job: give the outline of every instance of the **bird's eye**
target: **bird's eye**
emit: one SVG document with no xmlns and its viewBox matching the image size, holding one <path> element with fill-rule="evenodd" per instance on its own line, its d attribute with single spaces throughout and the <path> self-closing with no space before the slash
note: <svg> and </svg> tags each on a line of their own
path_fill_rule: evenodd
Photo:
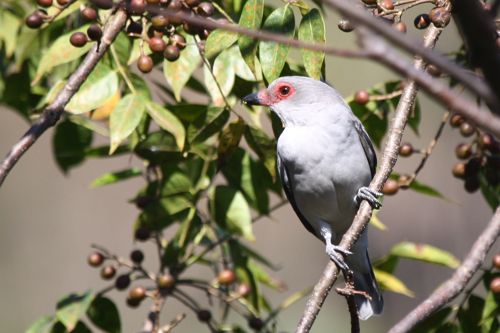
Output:
<svg viewBox="0 0 500 333">
<path fill-rule="evenodd" d="M 290 87 L 288 86 L 283 86 L 279 88 L 279 91 L 282 96 L 285 96 L 289 94 L 290 92 Z"/>
</svg>

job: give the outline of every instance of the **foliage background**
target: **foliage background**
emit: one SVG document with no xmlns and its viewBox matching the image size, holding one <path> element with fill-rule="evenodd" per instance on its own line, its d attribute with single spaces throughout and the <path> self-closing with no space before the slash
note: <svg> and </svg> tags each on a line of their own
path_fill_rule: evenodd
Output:
<svg viewBox="0 0 500 333">
<path fill-rule="evenodd" d="M 70 172 L 67 178 L 60 172 L 52 158 L 51 133 L 47 133 L 20 162 L 0 191 L 0 283 L 2 294 L 0 301 L 0 331 L 5 332 L 21 332 L 40 316 L 51 312 L 59 297 L 72 291 L 82 291 L 86 288 L 97 289 L 103 285 L 97 271 L 85 265 L 90 243 L 104 244 L 116 253 L 126 255 L 132 246 L 132 225 L 138 212 L 134 205 L 126 203 L 143 183 L 139 178 L 107 187 L 89 189 L 90 182 L 106 170 L 121 170 L 140 161 L 124 156 L 103 160 L 90 160 Z M 447 127 L 436 149 L 418 180 L 438 188 L 450 202 L 420 195 L 410 191 L 400 191 L 397 196 L 384 198 L 384 207 L 379 216 L 389 229 L 384 232 L 372 228 L 370 232 L 370 251 L 373 259 L 386 253 L 392 245 L 402 240 L 419 241 L 438 246 L 462 258 L 492 213 L 479 193 L 471 195 L 463 191 L 462 182 L 453 178 L 450 171 L 455 161 L 454 148 L 460 140 L 459 134 Z M 273 304 L 277 304 L 292 292 L 303 289 L 315 283 L 327 260 L 322 244 L 306 232 L 287 205 L 273 214 L 273 221 L 264 218 L 255 225 L 256 242 L 251 245 L 282 268 L 273 275 L 286 283 L 288 291 L 282 294 L 269 291 Z M 415 298 L 386 293 L 386 307 L 384 315 L 363 323 L 367 332 L 381 332 L 431 292 L 438 282 L 451 274 L 450 269 L 416 262 L 403 261 L 395 272 L 416 294 Z M 396 77 L 371 62 L 328 57 L 326 67 L 327 79 L 344 95 Z M 341 332 L 349 332 L 348 316 L 344 299 L 331 294 L 312 332 L 324 332 L 333 325 Z M 423 115 L 420 139 L 408 131 L 406 139 L 418 147 L 426 146 L 434 134 L 442 115 L 442 109 L 425 98 L 420 98 Z M 16 114 L 0 106 L 0 152 L 6 152 L 28 125 Z M 147 305 L 133 311 L 125 306 L 124 293 L 113 292 L 111 296 L 120 307 L 124 332 L 136 331 L 148 311 Z M 338 18 L 330 14 L 327 20 L 327 43 L 342 47 L 353 44 L 353 35 L 343 33 L 336 28 Z M 303 308 L 304 299 L 280 315 L 279 329 L 292 331 Z M 448 26 L 438 46 L 441 51 L 457 49 L 456 29 Z M 174 331 L 179 332 L 192 332 L 205 331 L 189 311 L 188 318 Z M 418 157 L 399 160 L 396 169 L 400 172 L 411 172 L 418 162 Z M 166 321 L 185 310 L 180 305 L 169 302 L 161 320 Z M 154 260 L 153 246 L 139 244 L 146 252 L 146 266 Z M 205 270 L 198 268 L 187 275 L 206 274 Z M 491 253 L 498 253 L 500 249 L 498 243 Z M 410 28 L 409 34 L 419 33 Z"/>
</svg>

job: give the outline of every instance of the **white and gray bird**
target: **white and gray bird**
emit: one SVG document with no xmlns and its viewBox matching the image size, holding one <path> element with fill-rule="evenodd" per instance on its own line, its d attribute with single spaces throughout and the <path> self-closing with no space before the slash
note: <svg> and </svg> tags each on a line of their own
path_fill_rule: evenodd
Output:
<svg viewBox="0 0 500 333">
<path fill-rule="evenodd" d="M 352 270 L 355 289 L 366 292 L 372 299 L 359 295 L 355 296 L 359 319 L 365 320 L 374 314 L 381 314 L 383 307 L 383 299 L 376 282 L 367 251 L 367 230 L 362 234 L 349 252 L 344 250 L 337 245 L 351 224 L 361 201 L 366 199 L 373 208 L 379 208 L 380 204 L 376 198 L 382 194 L 370 190 L 368 186 L 374 175 L 377 161 L 372 143 L 362 124 L 336 90 L 327 84 L 310 78 L 297 76 L 290 76 L 280 78 L 271 83 L 268 88 L 247 96 L 242 100 L 248 104 L 268 106 L 282 121 L 284 129 L 277 141 L 277 164 L 284 191 L 294 210 L 305 228 L 325 243 L 327 255 L 344 271 Z"/>
</svg>

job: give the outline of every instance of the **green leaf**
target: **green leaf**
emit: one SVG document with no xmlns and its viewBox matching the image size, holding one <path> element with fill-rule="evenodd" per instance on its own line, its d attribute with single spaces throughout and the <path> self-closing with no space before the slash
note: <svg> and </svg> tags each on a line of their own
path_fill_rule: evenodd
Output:
<svg viewBox="0 0 500 333">
<path fill-rule="evenodd" d="M 362 122 L 366 130 L 376 147 L 380 148 L 381 142 L 387 131 L 388 127 L 388 119 L 386 115 L 386 110 L 378 107 L 382 105 L 380 103 L 370 102 L 365 105 L 360 105 L 352 101 L 348 103 L 353 112 Z"/>
<path fill-rule="evenodd" d="M 80 321 L 77 322 L 75 328 L 71 330 L 71 331 L 64 326 L 64 324 L 59 321 L 55 323 L 50 333 L 92 333 L 92 331 L 88 328 L 84 322 Z"/>
<path fill-rule="evenodd" d="M 409 242 L 402 242 L 392 247 L 390 254 L 396 256 L 404 258 L 412 259 L 445 266 L 454 269 L 456 269 L 460 264 L 459 260 L 449 252 L 443 250 L 427 244 L 420 244 Z"/>
<path fill-rule="evenodd" d="M 495 295 L 490 289 L 486 295 L 484 307 L 482 312 L 480 325 L 482 333 L 491 333 L 498 332 L 498 328 L 499 324 L 498 321 L 498 317 L 500 314 L 500 296 L 496 294 Z"/>
<path fill-rule="evenodd" d="M 183 150 L 184 148 L 186 133 L 185 129 L 182 123 L 172 112 L 158 104 L 153 102 L 148 102 L 146 105 L 147 112 L 159 126 L 173 135 L 180 150 Z"/>
<path fill-rule="evenodd" d="M 229 112 L 227 109 L 219 107 L 209 107 L 206 111 L 196 118 L 196 120 L 188 125 L 187 132 L 187 137 L 189 142 L 193 145 L 193 144 L 202 142 L 221 130 L 229 119 Z"/>
<path fill-rule="evenodd" d="M 422 194 L 431 196 L 439 198 L 444 198 L 444 197 L 440 192 L 433 188 L 429 186 L 415 180 L 410 184 L 409 188 L 412 190 Z"/>
<path fill-rule="evenodd" d="M 230 51 L 225 49 L 215 60 L 211 72 L 208 66 L 204 66 L 204 77 L 205 85 L 215 106 L 223 106 L 225 103 L 224 97 L 228 96 L 234 84 L 235 78 L 235 73 Z"/>
<path fill-rule="evenodd" d="M 131 168 L 125 170 L 114 172 L 106 173 L 102 175 L 97 178 L 91 183 L 91 187 L 94 188 L 115 183 L 121 181 L 142 175 L 142 169 L 138 168 Z"/>
<path fill-rule="evenodd" d="M 245 130 L 245 123 L 243 119 L 239 118 L 237 120 L 228 124 L 219 135 L 219 143 L 217 149 L 219 163 L 224 163 L 228 156 L 232 154 L 238 146 Z"/>
<path fill-rule="evenodd" d="M 249 29 L 256 30 L 260 29 L 262 22 L 264 10 L 264 0 L 247 0 L 242 11 L 239 22 L 239 26 Z M 248 36 L 241 35 L 238 40 L 238 45 L 242 55 L 249 68 L 258 76 L 256 72 L 255 59 L 258 46 L 258 41 Z"/>
<path fill-rule="evenodd" d="M 260 41 L 259 57 L 264 75 L 267 81 L 271 82 L 278 78 L 286 62 L 290 47 L 291 46 L 268 41 Z M 271 32 L 278 33 L 293 39 L 295 27 L 294 17 L 292 9 L 288 6 L 284 6 L 273 11 L 267 18 L 263 25 L 263 29 Z M 244 55 L 243 50 L 242 53 Z"/>
<path fill-rule="evenodd" d="M 314 8 L 304 15 L 298 29 L 298 36 L 299 40 L 311 43 L 324 44 L 326 40 L 325 29 L 325 23 L 319 9 Z M 304 49 L 301 50 L 304 66 L 309 76 L 316 79 L 320 79 L 325 56 L 324 52 L 313 51 Z"/>
<path fill-rule="evenodd" d="M 121 325 L 119 313 L 117 308 L 115 304 L 110 299 L 103 297 L 97 297 L 90 306 L 87 311 L 87 315 L 93 324 L 105 331 L 111 333 L 121 333 Z"/>
<path fill-rule="evenodd" d="M 374 269 L 374 273 L 377 281 L 379 285 L 383 290 L 387 290 L 393 292 L 405 295 L 409 297 L 414 297 L 414 292 L 409 289 L 402 281 L 392 274 L 382 270 Z"/>
<path fill-rule="evenodd" d="M 453 311 L 451 307 L 445 307 L 437 311 L 432 314 L 424 320 L 418 323 L 410 332 L 413 333 L 426 333 L 437 332 L 441 333 L 439 328 L 452 312 Z"/>
<path fill-rule="evenodd" d="M 467 302 L 467 308 L 463 307 L 459 309 L 458 316 L 461 328 L 463 332 L 480 332 L 480 323 L 485 303 L 485 302 L 482 298 L 475 295 L 471 294 Z"/>
<path fill-rule="evenodd" d="M 85 150 L 91 145 L 93 136 L 91 131 L 70 121 L 66 120 L 57 124 L 53 137 L 52 144 L 54 152 L 54 156 L 58 165 L 64 173 L 68 173 L 69 169 L 83 162 L 85 158 Z"/>
<path fill-rule="evenodd" d="M 94 299 L 94 295 L 89 291 L 85 293 L 80 295 L 76 294 L 71 294 L 58 302 L 57 307 L 56 316 L 61 323 L 65 326 L 67 330 L 71 332 L 75 328 L 77 324 L 80 319 L 85 313 Z"/>
<path fill-rule="evenodd" d="M 229 231 L 242 236 L 249 240 L 254 240 L 255 238 L 253 234 L 250 210 L 246 201 L 242 193 L 231 187 L 227 186 L 218 186 L 211 192 L 211 211 L 216 222 L 220 225 L 224 227 Z"/>
<path fill-rule="evenodd" d="M 247 126 L 245 133 L 245 138 L 247 142 L 250 147 L 259 157 L 265 166 L 274 181 L 276 178 L 276 144 L 274 140 L 267 136 L 265 132 L 258 128 L 250 126 Z"/>
<path fill-rule="evenodd" d="M 55 320 L 54 316 L 43 316 L 37 320 L 27 329 L 26 333 L 47 333 L 51 332 L 51 330 L 55 322 Z"/>
<path fill-rule="evenodd" d="M 119 80 L 116 71 L 107 66 L 102 63 L 99 63 L 86 80 L 75 95 L 72 97 L 65 110 L 75 114 L 85 113 L 93 110 L 101 106 L 114 97 L 119 88 Z"/>
<path fill-rule="evenodd" d="M 68 63 L 79 58 L 90 50 L 93 44 L 94 43 L 88 43 L 82 47 L 75 47 L 71 45 L 69 40 L 71 35 L 75 32 L 84 32 L 88 29 L 88 25 L 85 25 L 76 30 L 63 35 L 58 38 L 52 43 L 50 47 L 43 55 L 38 66 L 35 76 L 32 83 L 34 85 L 41 79 L 43 75 L 55 67 L 62 64 Z"/>
<path fill-rule="evenodd" d="M 221 52 L 231 47 L 238 39 L 238 35 L 234 33 L 221 29 L 216 29 L 210 33 L 206 41 L 205 46 L 205 55 L 207 59 L 211 59 Z"/>
<path fill-rule="evenodd" d="M 21 27 L 21 20 L 10 12 L 6 10 L 0 10 L 0 41 L 4 42 L 5 55 L 9 58 L 13 55 L 16 48 L 17 41 L 19 28 Z"/>
<path fill-rule="evenodd" d="M 187 46 L 181 53 L 179 59 L 174 62 L 170 62 L 164 59 L 164 74 L 167 81 L 173 89 L 175 97 L 177 101 L 181 101 L 181 92 L 184 87 L 195 70 L 199 65 L 201 58 L 195 41 L 193 37 L 189 35 L 185 36 Z"/>
<path fill-rule="evenodd" d="M 121 99 L 113 111 L 110 116 L 110 149 L 109 154 L 113 153 L 123 140 L 129 136 L 139 124 L 146 108 L 146 101 L 144 97 L 140 95 L 128 94 Z"/>
<path fill-rule="evenodd" d="M 180 151 L 172 134 L 164 131 L 152 133 L 137 145 L 134 150 L 138 156 L 151 162 L 151 163 L 158 164 L 169 162 L 180 162 L 183 158 L 182 154 Z"/>
<path fill-rule="evenodd" d="M 386 230 L 387 228 L 387 226 L 379 219 L 378 214 L 374 213 L 373 213 L 370 221 L 371 225 L 380 230 Z"/>
<path fill-rule="evenodd" d="M 489 181 L 490 177 L 494 179 L 498 179 L 498 170 L 495 168 L 494 163 L 487 163 L 480 171 L 479 176 L 481 193 L 490 207 L 494 210 L 500 205 L 500 182 Z"/>
</svg>

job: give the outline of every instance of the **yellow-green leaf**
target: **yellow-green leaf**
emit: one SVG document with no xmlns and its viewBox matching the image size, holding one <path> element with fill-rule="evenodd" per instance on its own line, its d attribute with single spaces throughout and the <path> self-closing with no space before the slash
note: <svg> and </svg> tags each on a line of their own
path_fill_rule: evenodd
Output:
<svg viewBox="0 0 500 333">
<path fill-rule="evenodd" d="M 204 79 L 207 90 L 209 93 L 215 106 L 222 106 L 225 104 L 224 97 L 227 97 L 233 86 L 235 79 L 235 74 L 233 66 L 233 62 L 229 50 L 225 50 L 215 59 L 211 74 L 209 67 L 204 65 Z"/>
<path fill-rule="evenodd" d="M 169 83 L 172 88 L 177 101 L 181 101 L 181 92 L 184 87 L 195 70 L 199 66 L 201 59 L 197 46 L 193 37 L 187 34 L 186 39 L 186 48 L 182 51 L 178 60 L 173 62 L 164 60 L 164 74 L 168 83 Z"/>
<path fill-rule="evenodd" d="M 370 221 L 371 225 L 372 225 L 376 228 L 380 230 L 386 230 L 387 228 L 387 227 L 378 217 L 376 213 L 373 213 Z"/>
<path fill-rule="evenodd" d="M 109 154 L 112 154 L 117 149 L 121 142 L 131 134 L 138 125 L 146 109 L 146 99 L 141 95 L 129 94 L 122 98 L 119 102 L 111 114 L 110 119 L 110 149 Z"/>
<path fill-rule="evenodd" d="M 176 143 L 181 151 L 184 149 L 185 140 L 186 136 L 186 132 L 184 127 L 182 123 L 172 112 L 158 104 L 153 102 L 148 102 L 146 105 L 147 112 L 159 126 L 170 133 L 174 135 Z"/>
<path fill-rule="evenodd" d="M 259 56 L 264 76 L 268 82 L 271 82 L 280 76 L 282 70 L 286 62 L 290 46 L 288 45 L 267 41 L 260 41 Z M 263 29 L 271 32 L 278 33 L 293 39 L 295 27 L 294 15 L 292 10 L 288 5 L 274 10 L 267 18 L 263 25 Z"/>
<path fill-rule="evenodd" d="M 242 11 L 239 22 L 239 26 L 249 29 L 257 30 L 261 27 L 264 10 L 264 0 L 247 0 Z M 245 61 L 251 70 L 256 74 L 255 60 L 256 52 L 257 54 L 258 41 L 248 36 L 241 35 L 238 40 L 238 44 L 242 55 Z"/>
<path fill-rule="evenodd" d="M 238 39 L 238 35 L 234 33 L 224 30 L 220 29 L 216 29 L 210 33 L 206 41 L 205 48 L 205 56 L 209 59 L 213 58 L 216 55 L 232 46 Z"/>
<path fill-rule="evenodd" d="M 115 183 L 124 180 L 134 177 L 142 175 L 142 169 L 136 167 L 120 171 L 105 173 L 97 178 L 91 183 L 91 187 L 94 188 Z"/>
<path fill-rule="evenodd" d="M 70 332 L 74 329 L 82 316 L 84 316 L 87 310 L 94 298 L 94 296 L 91 292 L 87 292 L 81 295 L 72 294 L 59 301 L 57 305 L 56 317 L 66 328 Z"/>
<path fill-rule="evenodd" d="M 21 21 L 14 15 L 10 12 L 6 10 L 2 10 L 0 13 L 0 41 L 4 42 L 5 51 L 5 55 L 9 58 L 12 56 L 15 50 L 18 36 L 18 31 L 21 25 Z"/>
<path fill-rule="evenodd" d="M 298 36 L 299 40 L 310 43 L 324 44 L 326 40 L 325 31 L 325 23 L 319 9 L 314 8 L 305 15 L 303 17 L 298 30 Z M 321 79 L 321 73 L 325 56 L 324 52 L 313 51 L 304 49 L 301 49 L 302 56 L 304 65 L 307 72 L 310 77 L 317 79 Z"/>
<path fill-rule="evenodd" d="M 414 293 L 409 289 L 407 287 L 402 281 L 393 275 L 387 272 L 378 269 L 374 269 L 374 273 L 377 281 L 379 285 L 382 289 L 386 290 L 405 295 L 409 297 L 413 297 Z"/>
<path fill-rule="evenodd" d="M 448 252 L 433 246 L 426 244 L 420 244 L 409 242 L 401 242 L 393 247 L 390 252 L 390 255 L 411 259 L 422 261 L 445 266 L 454 269 L 458 267 L 460 263 L 458 259 L 455 256 Z"/>
</svg>

